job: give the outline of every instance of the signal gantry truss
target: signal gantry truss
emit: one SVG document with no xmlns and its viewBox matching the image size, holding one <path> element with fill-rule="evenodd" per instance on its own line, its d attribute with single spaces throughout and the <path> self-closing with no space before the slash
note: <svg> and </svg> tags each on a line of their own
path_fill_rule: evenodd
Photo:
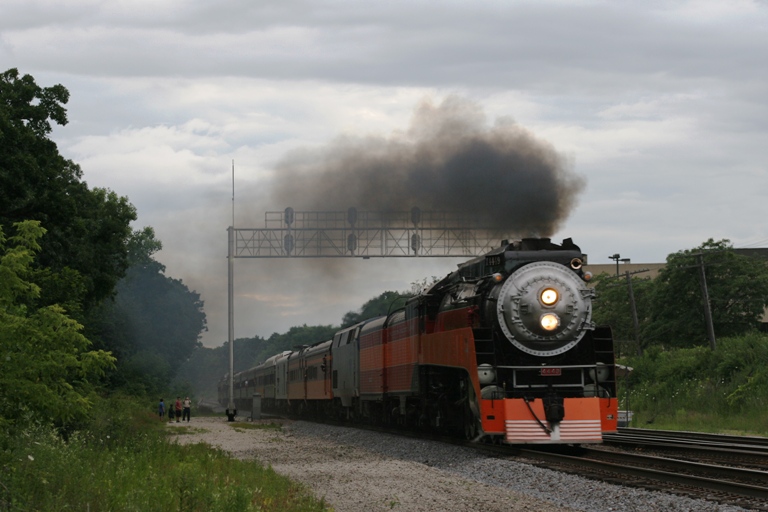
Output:
<svg viewBox="0 0 768 512">
<path fill-rule="evenodd" d="M 366 259 L 377 257 L 468 257 L 480 255 L 500 246 L 504 234 L 495 229 L 483 227 L 476 219 L 450 212 L 423 212 L 415 207 L 409 212 L 359 212 L 353 207 L 344 212 L 332 211 L 296 211 L 287 207 L 284 212 L 265 212 L 265 228 L 228 228 L 233 258 L 311 258 L 356 257 Z"/>
</svg>

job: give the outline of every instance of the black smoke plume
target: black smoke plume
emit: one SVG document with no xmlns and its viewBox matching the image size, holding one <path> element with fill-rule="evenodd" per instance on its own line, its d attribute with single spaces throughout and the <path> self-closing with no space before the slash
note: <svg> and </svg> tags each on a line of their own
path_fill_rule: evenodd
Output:
<svg viewBox="0 0 768 512">
<path fill-rule="evenodd" d="M 340 137 L 323 149 L 293 151 L 278 164 L 273 199 L 280 208 L 291 205 L 295 210 L 343 211 L 352 206 L 361 211 L 406 212 L 415 206 L 424 211 L 452 212 L 477 219 L 478 226 L 505 233 L 509 236 L 551 236 L 567 217 L 585 184 L 584 178 L 571 171 L 564 157 L 549 144 L 512 121 L 499 121 L 489 128 L 481 108 L 469 100 L 452 96 L 436 106 L 427 99 L 417 106 L 408 131 L 394 133 L 388 137 Z"/>
</svg>

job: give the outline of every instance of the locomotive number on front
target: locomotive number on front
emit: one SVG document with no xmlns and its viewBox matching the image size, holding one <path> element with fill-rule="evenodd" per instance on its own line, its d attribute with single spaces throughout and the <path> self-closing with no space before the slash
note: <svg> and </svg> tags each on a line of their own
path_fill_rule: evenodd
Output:
<svg viewBox="0 0 768 512">
<path fill-rule="evenodd" d="M 543 376 L 561 376 L 562 372 L 561 368 L 541 368 L 540 371 L 540 375 Z"/>
<path fill-rule="evenodd" d="M 486 256 L 486 265 L 489 267 L 494 267 L 499 266 L 503 264 L 503 260 L 501 255 L 492 255 L 490 256 Z"/>
</svg>

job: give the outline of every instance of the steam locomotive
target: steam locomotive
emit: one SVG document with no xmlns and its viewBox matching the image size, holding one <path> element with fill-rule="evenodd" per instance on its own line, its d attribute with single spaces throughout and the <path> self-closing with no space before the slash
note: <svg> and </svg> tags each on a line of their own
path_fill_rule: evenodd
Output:
<svg viewBox="0 0 768 512">
<path fill-rule="evenodd" d="M 433 431 L 475 439 L 514 444 L 535 443 L 599 443 L 603 432 L 616 432 L 618 410 L 612 333 L 608 327 L 596 327 L 591 320 L 594 291 L 586 285 L 592 274 L 583 270 L 584 254 L 569 238 L 559 245 L 544 237 L 515 241 L 469 261 L 390 314 L 366 320 L 336 332 L 330 340 L 277 354 L 256 366 L 233 376 L 234 404 L 241 411 L 251 410 L 254 394 L 259 394 L 262 409 L 304 416 L 327 417 Z M 219 401 L 228 405 L 229 376 L 219 383 Z"/>
</svg>

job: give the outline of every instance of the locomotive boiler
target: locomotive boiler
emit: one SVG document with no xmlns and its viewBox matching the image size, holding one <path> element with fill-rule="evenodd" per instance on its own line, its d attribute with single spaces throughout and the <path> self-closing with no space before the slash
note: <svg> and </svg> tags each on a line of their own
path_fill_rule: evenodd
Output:
<svg viewBox="0 0 768 512">
<path fill-rule="evenodd" d="M 460 435 L 465 438 L 516 443 L 601 443 L 603 433 L 616 431 L 618 410 L 612 335 L 608 327 L 596 327 L 591 320 L 594 291 L 586 285 L 591 276 L 583 270 L 585 256 L 570 238 L 558 245 L 545 238 L 515 241 L 467 262 L 387 316 L 376 317 L 338 331 L 332 339 L 276 355 L 253 368 L 234 376 L 235 402 L 239 410 L 248 410 L 254 392 L 261 396 L 262 408 L 302 415 L 324 416 Z M 228 402 L 226 381 L 221 381 L 220 401 Z"/>
</svg>

